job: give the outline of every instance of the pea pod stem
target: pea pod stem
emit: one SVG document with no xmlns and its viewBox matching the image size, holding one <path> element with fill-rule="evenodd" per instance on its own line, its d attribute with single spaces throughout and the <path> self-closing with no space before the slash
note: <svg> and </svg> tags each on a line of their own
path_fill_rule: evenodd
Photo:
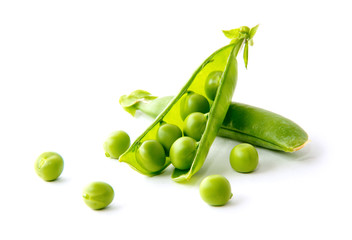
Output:
<svg viewBox="0 0 352 240">
<path fill-rule="evenodd" d="M 253 106 L 237 102 L 232 102 L 227 112 L 226 116 L 218 133 L 218 136 L 252 144 L 263 148 L 287 152 L 294 152 L 300 150 L 309 142 L 308 135 L 305 130 L 293 121 L 273 112 Z M 151 100 L 147 100 L 143 98 L 138 100 L 133 104 L 127 104 L 122 100 L 129 97 L 125 95 L 120 100 L 121 106 L 127 111 L 128 108 L 138 110 L 151 117 L 156 118 L 168 104 L 174 96 L 155 97 Z M 150 93 L 146 92 L 147 95 L 152 96 Z M 139 89 L 134 92 L 140 91 Z"/>
</svg>

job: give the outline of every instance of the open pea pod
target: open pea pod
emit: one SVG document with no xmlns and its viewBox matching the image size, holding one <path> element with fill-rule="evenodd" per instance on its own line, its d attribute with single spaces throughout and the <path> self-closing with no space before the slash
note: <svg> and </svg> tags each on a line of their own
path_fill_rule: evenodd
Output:
<svg viewBox="0 0 352 240">
<path fill-rule="evenodd" d="M 248 39 L 242 37 L 237 39 L 230 44 L 216 51 L 204 61 L 181 90 L 169 103 L 163 111 L 159 114 L 155 120 L 135 141 L 131 146 L 119 159 L 119 161 L 127 163 L 135 170 L 145 175 L 152 176 L 160 174 L 170 163 L 169 157 L 167 157 L 164 167 L 156 172 L 152 172 L 143 167 L 137 159 L 137 152 L 142 143 L 148 140 L 155 140 L 158 129 L 162 124 L 167 123 L 175 125 L 183 130 L 184 121 L 181 115 L 180 106 L 183 97 L 190 93 L 196 93 L 206 97 L 204 88 L 205 82 L 210 73 L 217 71 L 222 73 L 214 101 L 208 99 L 210 106 L 210 110 L 207 116 L 207 120 L 204 131 L 201 138 L 197 143 L 195 153 L 190 169 L 184 170 L 175 169 L 172 175 L 172 179 L 178 182 L 189 180 L 203 165 L 210 148 L 219 130 L 229 108 L 237 81 L 237 62 L 236 58 L 239 51 L 242 46 Z M 122 99 L 124 108 L 128 111 L 130 105 L 133 105 L 134 100 L 129 103 L 128 99 Z M 147 92 L 145 97 L 150 97 Z"/>
</svg>

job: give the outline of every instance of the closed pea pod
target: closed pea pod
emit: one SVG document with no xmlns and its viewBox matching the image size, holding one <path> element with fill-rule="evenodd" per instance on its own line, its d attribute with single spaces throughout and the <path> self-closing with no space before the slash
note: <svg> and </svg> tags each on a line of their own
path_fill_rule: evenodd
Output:
<svg viewBox="0 0 352 240">
<path fill-rule="evenodd" d="M 218 133 L 218 136 L 252 144 L 261 147 L 269 149 L 287 152 L 294 152 L 303 148 L 308 143 L 308 135 L 305 130 L 293 121 L 278 114 L 261 108 L 237 102 L 232 102 L 227 112 L 226 116 Z M 131 104 L 123 100 L 130 96 L 125 95 L 119 100 L 122 107 L 128 112 L 139 110 L 148 115 L 155 118 L 168 104 L 173 98 L 172 96 L 158 97 L 154 97 L 150 101 L 143 97 Z M 149 96 L 152 94 L 144 91 L 143 92 Z M 136 90 L 135 92 L 143 91 L 141 90 Z"/>
<path fill-rule="evenodd" d="M 120 161 L 128 163 L 133 168 L 143 174 L 151 176 L 158 174 L 166 167 L 170 164 L 170 158 L 167 159 L 163 168 L 156 172 L 152 172 L 142 166 L 136 160 L 136 153 L 142 142 L 146 140 L 156 139 L 156 134 L 163 122 L 176 125 L 181 128 L 183 127 L 183 119 L 187 113 L 180 113 L 181 109 L 185 109 L 181 105 L 184 103 L 181 98 L 185 99 L 190 95 L 197 94 L 205 97 L 204 87 L 207 76 L 214 71 L 219 71 L 223 73 L 220 82 L 218 90 L 222 94 L 217 94 L 214 100 L 210 105 L 208 116 L 205 129 L 201 139 L 197 142 L 195 154 L 190 168 L 185 170 L 176 168 L 172 175 L 172 179 L 176 181 L 183 181 L 188 180 L 202 167 L 211 145 L 214 140 L 226 114 L 228 108 L 230 104 L 237 80 L 237 62 L 236 57 L 242 45 L 246 40 L 243 38 L 238 38 L 236 41 L 220 49 L 207 58 L 195 72 L 190 79 L 181 90 L 178 95 L 171 100 L 166 108 L 162 111 L 151 125 L 147 128 L 145 132 L 140 135 L 126 152 L 120 157 Z"/>
</svg>

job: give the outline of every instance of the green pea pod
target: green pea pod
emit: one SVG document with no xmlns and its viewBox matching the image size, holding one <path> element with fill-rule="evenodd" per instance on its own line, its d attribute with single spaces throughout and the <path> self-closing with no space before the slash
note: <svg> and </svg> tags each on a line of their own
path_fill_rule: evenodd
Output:
<svg viewBox="0 0 352 240">
<path fill-rule="evenodd" d="M 214 71 L 223 71 L 216 96 L 213 102 L 211 102 L 210 112 L 208 114 L 208 118 L 204 132 L 199 142 L 197 142 L 196 152 L 190 170 L 183 170 L 175 169 L 172 175 L 172 179 L 178 182 L 189 180 L 203 165 L 209 150 L 218 132 L 225 117 L 233 95 L 237 80 L 237 62 L 236 57 L 245 39 L 241 38 L 232 43 L 218 50 L 205 60 L 195 72 L 190 79 L 181 90 L 178 95 L 173 98 L 162 112 L 158 116 L 155 120 L 135 141 L 131 146 L 119 159 L 119 161 L 128 163 L 132 168 L 145 175 L 152 176 L 159 174 L 170 164 L 170 160 L 168 156 L 165 165 L 160 171 L 154 172 L 148 171 L 138 163 L 136 153 L 141 144 L 147 140 L 156 139 L 156 134 L 160 125 L 166 122 L 177 126 L 182 129 L 183 127 L 183 120 L 180 113 L 180 100 L 186 93 L 193 92 L 205 96 L 204 86 L 207 76 Z"/>
<path fill-rule="evenodd" d="M 232 102 L 228 110 L 224 121 L 218 133 L 218 136 L 252 144 L 261 147 L 269 149 L 287 152 L 294 152 L 304 147 L 308 141 L 308 135 L 300 126 L 291 120 L 280 115 L 264 109 L 237 102 Z M 148 100 L 148 97 L 152 97 L 150 93 L 142 91 L 148 95 L 135 101 L 133 104 L 124 100 L 129 98 L 130 95 L 125 95 L 120 98 L 120 104 L 127 112 L 139 110 L 148 115 L 154 118 L 158 116 L 168 104 L 172 100 L 173 96 L 157 97 L 153 96 L 154 100 Z M 133 92 L 138 92 L 143 90 L 137 90 Z"/>
</svg>

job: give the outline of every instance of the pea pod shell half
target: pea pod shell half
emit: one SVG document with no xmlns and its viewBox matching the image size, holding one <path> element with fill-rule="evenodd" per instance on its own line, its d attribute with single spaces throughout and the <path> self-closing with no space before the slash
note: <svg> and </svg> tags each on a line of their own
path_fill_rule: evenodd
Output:
<svg viewBox="0 0 352 240">
<path fill-rule="evenodd" d="M 204 82 L 209 73 L 216 71 L 223 71 L 223 73 L 216 97 L 212 103 L 208 117 L 208 119 L 204 133 L 197 145 L 197 150 L 191 168 L 187 171 L 183 171 L 175 169 L 172 175 L 172 179 L 178 182 L 189 180 L 202 166 L 210 148 L 216 136 L 225 117 L 233 95 L 237 80 L 237 63 L 236 56 L 242 44 L 243 39 L 233 44 L 228 45 L 218 50 L 208 57 L 194 73 L 190 79 L 181 90 L 178 95 L 171 100 L 163 111 L 159 114 L 155 120 L 135 141 L 131 146 L 119 159 L 119 161 L 127 163 L 135 170 L 145 175 L 152 176 L 159 174 L 171 163 L 168 157 L 163 169 L 157 172 L 150 172 L 144 169 L 136 160 L 135 154 L 142 142 L 149 139 L 156 139 L 156 134 L 158 129 L 163 122 L 174 124 L 178 126 L 182 129 L 183 125 L 183 121 L 180 116 L 180 99 L 188 92 L 192 91 L 205 96 L 204 89 Z M 134 115 L 134 109 L 129 109 Z"/>
</svg>

